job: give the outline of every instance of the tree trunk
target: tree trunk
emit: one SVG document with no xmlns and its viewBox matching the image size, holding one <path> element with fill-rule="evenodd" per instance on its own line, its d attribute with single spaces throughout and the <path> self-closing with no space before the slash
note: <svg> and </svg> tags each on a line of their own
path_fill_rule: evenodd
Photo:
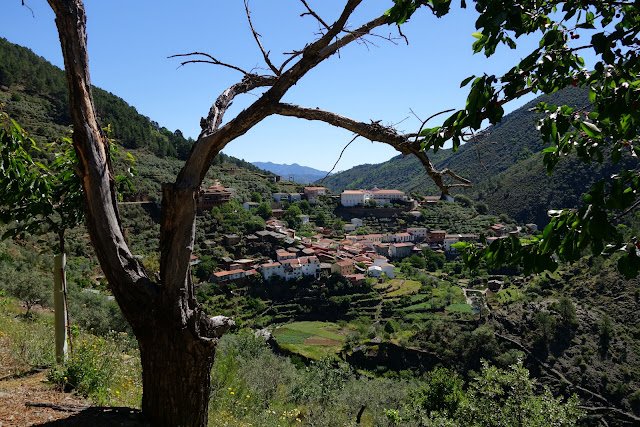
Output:
<svg viewBox="0 0 640 427">
<path fill-rule="evenodd" d="M 165 185 L 161 234 L 161 283 L 154 283 L 148 276 L 141 263 L 132 255 L 123 233 L 118 213 L 116 189 L 109 155 L 110 147 L 97 121 L 93 100 L 89 75 L 86 31 L 86 19 L 82 0 L 47 0 L 55 13 L 65 65 L 71 111 L 74 125 L 73 142 L 79 161 L 75 171 L 82 178 L 87 228 L 102 269 L 113 293 L 124 315 L 131 325 L 140 346 L 143 374 L 143 412 L 157 426 L 205 426 L 207 422 L 211 369 L 218 339 L 234 322 L 225 316 L 210 317 L 204 314 L 196 299 L 188 261 L 193 247 L 195 224 L 195 197 L 200 181 L 181 186 Z"/>
<path fill-rule="evenodd" d="M 140 347 L 143 375 L 143 392 L 142 411 L 152 422 L 154 426 L 206 426 L 211 386 L 211 373 L 215 352 L 215 346 L 203 346 L 186 330 L 169 332 L 154 330 L 151 334 L 138 338 Z"/>
</svg>

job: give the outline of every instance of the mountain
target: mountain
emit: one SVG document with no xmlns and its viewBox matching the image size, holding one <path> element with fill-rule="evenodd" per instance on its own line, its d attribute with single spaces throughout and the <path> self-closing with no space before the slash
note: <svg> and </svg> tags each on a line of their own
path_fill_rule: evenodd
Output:
<svg viewBox="0 0 640 427">
<path fill-rule="evenodd" d="M 27 48 L 11 43 L 0 37 L 0 107 L 24 128 L 29 130 L 31 136 L 37 143 L 48 143 L 69 133 L 71 122 L 69 112 L 67 86 L 64 71 L 50 63 Z M 185 160 L 194 141 L 190 138 L 185 138 L 180 130 L 171 131 L 146 116 L 139 114 L 135 108 L 118 96 L 93 86 L 92 90 L 96 109 L 100 123 L 103 127 L 109 126 L 110 137 L 115 139 L 118 144 L 128 150 L 143 150 L 161 158 L 174 158 Z M 220 153 L 216 158 L 214 164 L 227 163 L 258 173 L 266 172 L 245 161 Z"/>
<path fill-rule="evenodd" d="M 304 166 L 294 163 L 290 165 L 286 164 L 278 164 L 270 162 L 253 162 L 251 163 L 261 169 L 263 169 L 281 176 L 290 181 L 306 184 L 319 180 L 327 176 L 328 172 L 315 169 L 310 167 Z"/>
<path fill-rule="evenodd" d="M 541 115 L 530 110 L 540 101 L 556 105 L 588 106 L 588 97 L 585 90 L 577 88 L 570 89 L 537 98 L 504 117 L 502 122 L 483 131 L 473 140 L 462 146 L 455 153 L 450 150 L 440 150 L 430 156 L 437 169 L 449 168 L 461 176 L 471 180 L 475 188 L 454 191 L 485 202 L 493 213 L 505 213 L 520 222 L 533 222 L 544 225 L 548 220 L 547 213 L 548 208 L 563 208 L 577 206 L 583 193 L 598 180 L 612 174 L 611 165 L 598 163 L 584 164 L 570 156 L 561 161 L 551 177 L 547 175 L 542 162 L 542 151 L 546 146 L 536 128 L 536 124 Z M 361 165 L 329 177 L 323 183 L 335 193 L 345 189 L 372 188 L 375 184 L 380 188 L 396 188 L 406 192 L 415 191 L 425 195 L 438 194 L 439 190 L 427 176 L 416 156 L 397 156 L 384 163 L 373 165 Z"/>
</svg>

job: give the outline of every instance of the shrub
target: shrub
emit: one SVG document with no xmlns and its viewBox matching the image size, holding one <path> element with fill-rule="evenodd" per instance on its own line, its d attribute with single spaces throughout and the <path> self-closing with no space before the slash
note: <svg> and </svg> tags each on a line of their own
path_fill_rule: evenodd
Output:
<svg viewBox="0 0 640 427">
<path fill-rule="evenodd" d="M 47 374 L 49 381 L 60 386 L 65 392 L 74 391 L 81 395 L 88 397 L 99 404 L 125 403 L 132 406 L 139 406 L 141 397 L 141 372 L 136 349 L 130 347 L 129 337 L 124 333 L 113 333 L 106 337 L 98 337 L 82 332 L 73 342 L 73 350 L 65 362 L 50 369 Z"/>
</svg>

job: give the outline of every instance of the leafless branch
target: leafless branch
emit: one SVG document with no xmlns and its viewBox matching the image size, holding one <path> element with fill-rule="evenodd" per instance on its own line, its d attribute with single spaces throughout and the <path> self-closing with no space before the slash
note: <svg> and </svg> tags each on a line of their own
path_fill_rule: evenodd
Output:
<svg viewBox="0 0 640 427">
<path fill-rule="evenodd" d="M 328 30 L 329 26 L 316 12 L 312 10 L 306 1 L 307 0 L 301 0 L 301 1 L 306 8 L 308 12 L 301 14 L 300 16 L 310 15 L 314 17 L 324 28 Z"/>
<path fill-rule="evenodd" d="M 320 181 L 321 184 L 335 169 L 340 160 L 348 146 L 356 140 L 360 135 L 355 135 L 349 143 L 345 145 L 340 154 L 333 167 L 327 173 Z"/>
<path fill-rule="evenodd" d="M 178 54 L 172 55 L 167 58 L 198 56 L 205 56 L 209 60 L 201 59 L 188 60 L 181 63 L 180 66 L 183 66 L 190 63 L 209 63 L 214 65 L 218 65 L 236 70 L 244 74 L 245 75 L 249 75 L 250 73 L 237 66 L 225 63 L 217 59 L 211 55 L 206 53 L 200 52 L 190 52 L 192 53 Z"/>
<path fill-rule="evenodd" d="M 409 45 L 409 41 L 407 37 L 402 33 L 401 26 L 399 25 L 397 25 L 397 27 L 399 34 L 405 41 L 407 45 Z"/>
<path fill-rule="evenodd" d="M 277 113 L 280 101 L 290 88 L 312 69 L 326 59 L 336 53 L 339 47 L 344 46 L 374 29 L 387 23 L 387 17 L 382 15 L 362 25 L 355 30 L 338 39 L 337 36 L 343 31 L 348 19 L 362 0 L 348 0 L 339 17 L 319 39 L 307 45 L 300 54 L 296 55 L 297 61 L 279 75 L 273 76 L 267 81 L 263 75 L 261 85 L 252 84 L 247 87 L 272 86 L 258 97 L 258 99 L 242 111 L 234 118 L 222 125 L 221 120 L 234 96 L 238 94 L 247 92 L 241 83 L 229 89 L 229 95 L 223 93 L 213 106 L 207 118 L 201 121 L 202 131 L 174 184 L 178 188 L 194 188 L 200 185 L 215 156 L 230 142 L 247 132 L 266 117 Z M 382 126 L 378 128 L 397 135 L 398 147 L 403 148 L 401 143 L 407 143 L 406 138 L 398 136 L 396 130 L 389 130 Z M 404 152 L 411 152 L 407 147 Z"/>
<path fill-rule="evenodd" d="M 402 154 L 414 154 L 419 158 L 429 176 L 444 193 L 448 194 L 450 188 L 459 187 L 472 188 L 471 181 L 459 176 L 449 169 L 438 171 L 422 148 L 420 140 L 412 140 L 406 135 L 399 134 L 394 128 L 382 125 L 378 122 L 364 123 L 325 110 L 308 108 L 290 104 L 280 103 L 274 106 L 274 114 L 312 120 L 322 121 L 331 125 L 349 130 L 372 141 L 378 141 L 390 145 Z M 443 178 L 446 174 L 460 183 L 454 184 L 445 184 Z"/>
<path fill-rule="evenodd" d="M 285 66 L 294 59 L 299 56 L 304 52 L 302 51 L 294 51 L 292 52 L 287 52 L 283 54 L 287 55 L 291 55 L 289 58 L 282 63 L 279 69 L 279 73 L 283 71 Z"/>
<path fill-rule="evenodd" d="M 35 15 L 33 9 L 28 6 L 25 2 L 25 0 L 22 0 L 22 6 L 26 7 L 31 13 L 33 18 L 35 18 Z"/>
<path fill-rule="evenodd" d="M 264 59 L 266 63 L 269 67 L 276 75 L 280 75 L 281 71 L 273 65 L 271 61 L 268 56 L 269 52 L 266 52 L 262 45 L 260 41 L 260 35 L 255 29 L 252 22 L 251 17 L 250 11 L 248 5 L 248 0 L 244 0 L 244 4 L 247 18 L 252 32 L 255 40 L 259 47 Z"/>
<path fill-rule="evenodd" d="M 638 200 L 626 210 L 612 219 L 612 221 L 616 221 L 625 216 L 636 209 L 640 206 L 640 199 Z"/>
<path fill-rule="evenodd" d="M 242 81 L 232 86 L 223 92 L 212 106 L 206 119 L 201 119 L 201 136 L 215 132 L 221 124 L 224 114 L 231 104 L 234 98 L 238 95 L 246 93 L 256 88 L 260 87 L 271 86 L 275 82 L 277 78 L 272 76 L 260 76 L 253 74 L 246 74 Z"/>
<path fill-rule="evenodd" d="M 407 136 L 410 137 L 416 137 L 416 138 L 420 136 L 427 122 L 439 115 L 454 111 L 454 109 L 449 109 L 441 111 L 430 116 L 425 120 L 423 122 L 411 108 L 410 111 L 416 118 L 422 122 L 420 127 L 417 133 L 408 134 Z"/>
</svg>

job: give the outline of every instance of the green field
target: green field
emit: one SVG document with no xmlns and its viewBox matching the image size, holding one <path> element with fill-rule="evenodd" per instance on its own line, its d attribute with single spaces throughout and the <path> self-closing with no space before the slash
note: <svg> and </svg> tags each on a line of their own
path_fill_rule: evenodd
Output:
<svg viewBox="0 0 640 427">
<path fill-rule="evenodd" d="M 409 295 L 417 293 L 420 289 L 421 285 L 420 282 L 412 280 L 394 279 L 389 282 L 390 287 L 387 291 L 386 297 L 397 297 L 405 295 Z"/>
<path fill-rule="evenodd" d="M 404 308 L 404 310 L 408 312 L 413 311 L 419 311 L 430 310 L 431 308 L 431 304 L 427 302 L 423 302 L 421 303 L 415 304 Z"/>
<path fill-rule="evenodd" d="M 469 304 L 463 303 L 455 303 L 450 305 L 445 308 L 445 311 L 454 312 L 468 313 L 472 313 L 473 312 L 472 308 Z"/>
<path fill-rule="evenodd" d="M 345 339 L 345 330 L 335 323 L 327 322 L 303 321 L 283 325 L 274 330 L 273 335 L 280 346 L 285 349 L 309 358 L 316 359 L 335 354 L 341 350 Z"/>
</svg>

